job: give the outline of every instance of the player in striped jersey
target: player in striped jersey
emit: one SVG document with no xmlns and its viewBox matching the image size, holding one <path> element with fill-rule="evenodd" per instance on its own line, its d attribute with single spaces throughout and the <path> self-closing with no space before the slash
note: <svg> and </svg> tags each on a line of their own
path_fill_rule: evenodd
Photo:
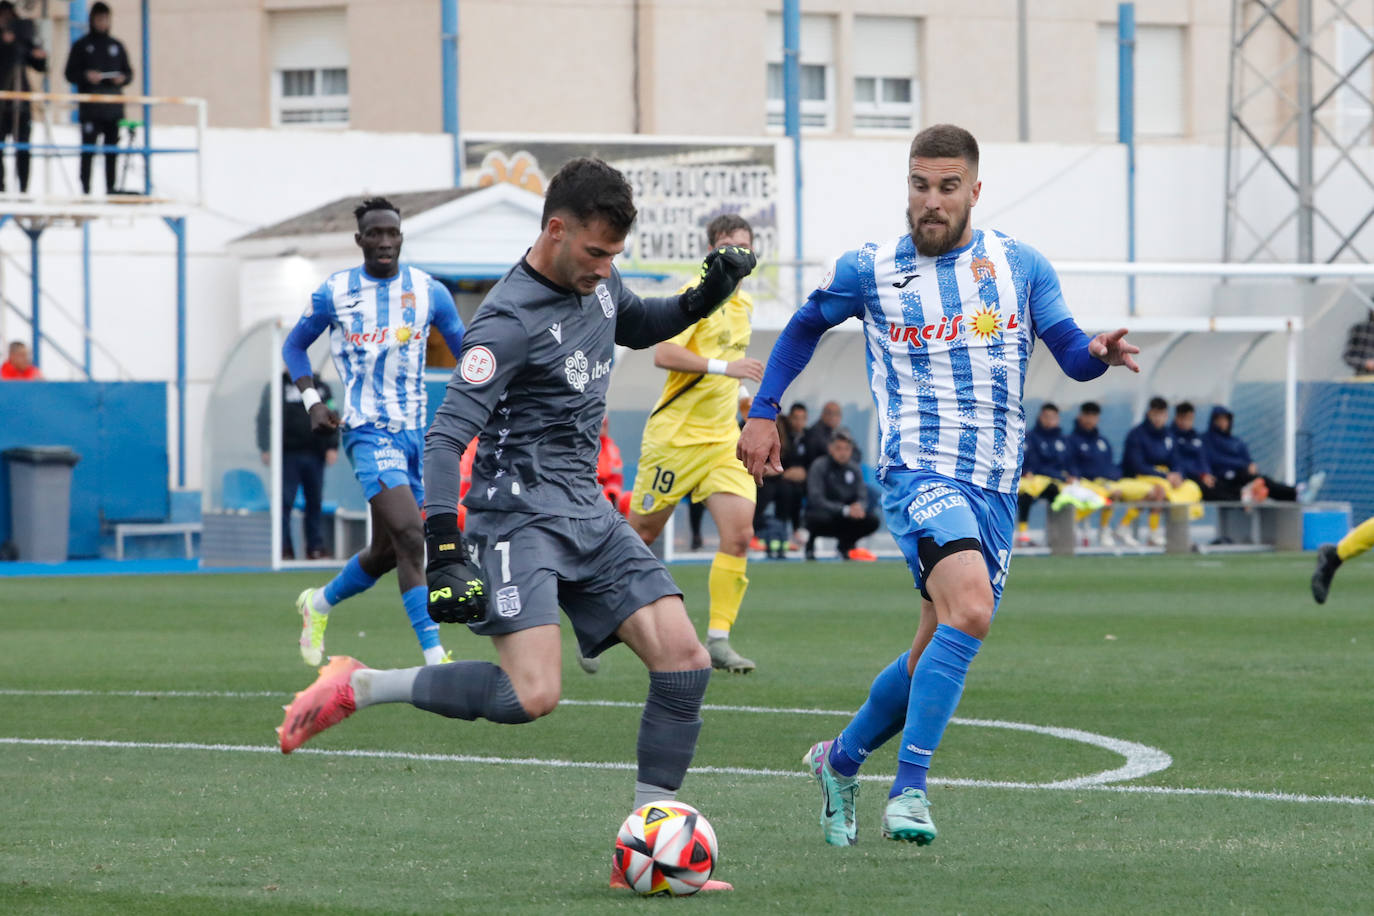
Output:
<svg viewBox="0 0 1374 916">
<path fill-rule="evenodd" d="M 807 363 L 821 334 L 851 317 L 863 321 L 868 374 L 882 434 L 876 461 L 887 521 L 922 593 L 921 615 L 913 645 L 875 678 L 866 703 L 836 739 L 815 744 L 804 759 L 823 790 L 822 824 L 827 842 L 841 846 L 856 842 L 857 770 L 872 751 L 900 732 L 899 768 L 881 824 L 884 837 L 926 844 L 937 836 L 925 791 L 930 759 L 959 701 L 968 667 L 988 633 L 1007 574 L 1026 431 L 1022 395 L 1027 363 L 1037 336 L 1045 342 L 1067 375 L 1086 382 L 1116 364 L 1138 371 L 1123 329 L 1089 339 L 1071 318 L 1051 264 L 1033 248 L 1001 233 L 973 229 L 968 218 L 980 192 L 977 142 L 966 130 L 939 124 L 918 133 L 910 149 L 907 214 L 910 233 L 884 245 L 870 244 L 844 255 L 789 323 L 775 345 L 740 442 L 739 455 L 756 479 L 781 471 L 775 419 L 785 389 Z"/>
<path fill-rule="evenodd" d="M 381 197 L 366 200 L 354 210 L 358 228 L 354 239 L 363 252 L 363 265 L 332 274 L 316 291 L 283 345 L 283 357 L 317 432 L 343 425 L 342 443 L 371 508 L 372 542 L 348 561 L 341 572 L 324 587 L 302 591 L 295 604 L 302 617 L 300 652 L 307 664 L 319 665 L 323 658 L 323 636 L 332 606 L 371 587 L 379 577 L 395 567 L 405 610 L 419 640 L 426 665 L 445 660 L 437 624 L 428 616 L 425 574 L 422 459 L 427 412 L 424 379 L 426 341 L 431 324 L 440 331 L 452 353 L 460 353 L 464 330 L 450 292 L 430 275 L 398 261 L 403 240 L 399 210 Z M 310 344 L 328 329 L 332 353 L 342 384 L 343 418 L 323 404 L 311 386 Z"/>
</svg>

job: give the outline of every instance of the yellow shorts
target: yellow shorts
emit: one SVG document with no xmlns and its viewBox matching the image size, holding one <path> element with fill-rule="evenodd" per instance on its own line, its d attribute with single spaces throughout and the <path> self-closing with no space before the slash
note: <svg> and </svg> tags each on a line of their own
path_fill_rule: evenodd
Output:
<svg viewBox="0 0 1374 916">
<path fill-rule="evenodd" d="M 1106 500 L 1110 500 L 1110 494 L 1116 483 L 1117 482 L 1103 478 L 1099 478 L 1090 480 L 1085 478 L 1079 478 L 1077 483 Z"/>
<path fill-rule="evenodd" d="M 717 493 L 735 494 L 754 502 L 756 498 L 756 487 L 753 479 L 736 456 L 736 442 L 730 441 L 683 447 L 662 446 L 651 442 L 643 442 L 629 510 L 643 516 L 671 508 L 690 495 L 693 502 L 700 502 Z"/>
<path fill-rule="evenodd" d="M 1152 490 L 1156 487 L 1161 488 L 1165 495 L 1165 500 L 1176 505 L 1189 505 L 1189 519 L 1196 520 L 1202 517 L 1202 491 L 1197 483 L 1185 478 L 1178 487 L 1173 487 L 1164 476 L 1141 475 L 1133 478 L 1126 478 L 1116 482 L 1114 487 L 1124 501 L 1138 501 L 1148 499 Z"/>
</svg>

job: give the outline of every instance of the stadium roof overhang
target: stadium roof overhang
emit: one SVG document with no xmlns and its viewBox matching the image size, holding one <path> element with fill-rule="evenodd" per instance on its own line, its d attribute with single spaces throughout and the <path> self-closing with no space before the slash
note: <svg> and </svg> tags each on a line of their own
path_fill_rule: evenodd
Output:
<svg viewBox="0 0 1374 916">
<path fill-rule="evenodd" d="M 397 205 L 403 214 L 404 260 L 451 284 L 497 281 L 522 257 L 540 230 L 543 197 L 506 182 L 482 188 L 453 188 L 383 195 Z M 355 255 L 353 210 L 361 195 L 344 197 L 241 237 L 228 244 L 230 252 L 246 259 L 267 259 L 280 257 L 331 258 Z M 625 277 L 664 280 L 669 275 L 650 271 L 621 271 Z"/>
</svg>

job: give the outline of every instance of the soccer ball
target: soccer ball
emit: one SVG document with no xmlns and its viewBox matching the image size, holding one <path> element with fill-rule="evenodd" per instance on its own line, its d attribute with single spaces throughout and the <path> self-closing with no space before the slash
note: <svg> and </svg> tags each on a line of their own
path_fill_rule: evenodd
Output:
<svg viewBox="0 0 1374 916">
<path fill-rule="evenodd" d="M 629 815 L 619 829 L 614 852 L 614 862 L 623 872 L 627 883 L 639 894 L 683 896 L 694 894 L 702 888 L 710 877 L 717 859 L 718 847 L 715 832 L 705 817 L 691 805 L 675 801 L 647 803 Z"/>
</svg>

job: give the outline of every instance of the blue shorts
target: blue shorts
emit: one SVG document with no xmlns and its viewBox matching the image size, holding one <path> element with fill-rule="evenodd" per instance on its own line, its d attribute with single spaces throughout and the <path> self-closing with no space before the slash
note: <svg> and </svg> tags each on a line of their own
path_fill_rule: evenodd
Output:
<svg viewBox="0 0 1374 916">
<path fill-rule="evenodd" d="M 355 476 L 363 488 L 366 499 L 370 500 L 383 490 L 408 485 L 419 505 L 423 506 L 422 460 L 424 445 L 423 430 L 415 429 L 392 432 L 367 425 L 343 431 L 342 444 L 353 467 Z"/>
<path fill-rule="evenodd" d="M 913 574 L 915 585 L 928 598 L 924 585 L 925 571 L 922 566 L 918 546 L 922 538 L 932 538 L 937 546 L 961 539 L 975 539 L 979 544 L 987 566 L 994 597 L 994 612 L 999 602 L 1008 570 L 1016 521 L 1017 495 L 990 490 L 928 471 L 890 470 L 885 474 L 883 506 L 887 523 Z"/>
</svg>

